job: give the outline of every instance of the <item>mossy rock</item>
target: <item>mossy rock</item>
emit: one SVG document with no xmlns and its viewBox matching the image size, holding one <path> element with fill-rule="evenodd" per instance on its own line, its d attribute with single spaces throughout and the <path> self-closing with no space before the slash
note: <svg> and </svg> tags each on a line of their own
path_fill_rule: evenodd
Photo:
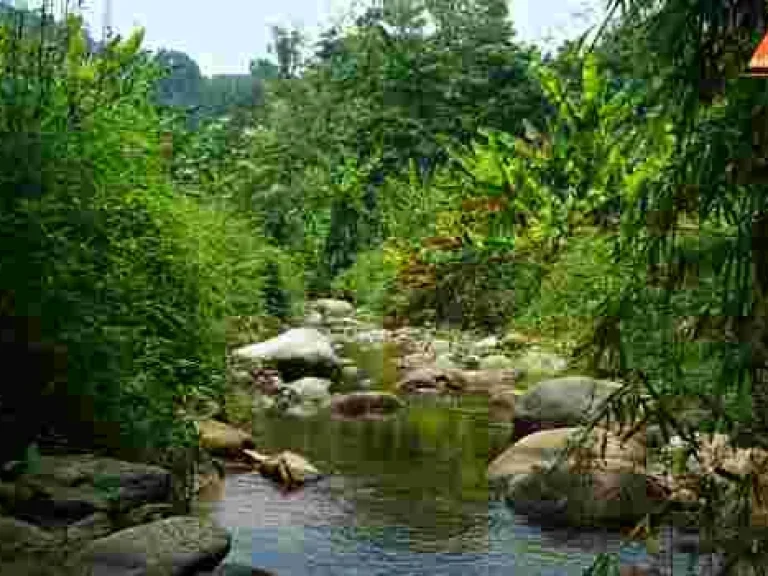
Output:
<svg viewBox="0 0 768 576">
<path fill-rule="evenodd" d="M 189 516 L 177 516 L 123 530 L 92 542 L 69 561 L 66 570 L 67 576 L 88 576 L 99 573 L 121 576 L 180 576 L 213 570 L 223 561 L 230 549 L 231 539 L 229 533 L 210 520 Z"/>
</svg>

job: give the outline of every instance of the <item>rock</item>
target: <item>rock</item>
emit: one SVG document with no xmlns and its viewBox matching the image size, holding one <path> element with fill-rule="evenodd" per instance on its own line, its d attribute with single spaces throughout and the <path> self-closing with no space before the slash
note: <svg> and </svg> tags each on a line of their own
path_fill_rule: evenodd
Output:
<svg viewBox="0 0 768 576">
<path fill-rule="evenodd" d="M 140 506 L 132 510 L 122 517 L 118 522 L 121 529 L 143 524 L 149 523 L 167 518 L 173 515 L 173 505 L 169 503 L 155 503 Z"/>
<path fill-rule="evenodd" d="M 355 312 L 354 306 L 350 303 L 343 300 L 331 299 L 319 299 L 309 304 L 310 309 L 318 311 L 324 318 L 346 318 L 354 316 Z"/>
<path fill-rule="evenodd" d="M 283 415 L 292 418 L 304 419 L 316 417 L 320 412 L 318 405 L 308 403 L 306 404 L 300 404 L 289 406 L 282 411 Z"/>
<path fill-rule="evenodd" d="M 518 370 L 480 370 L 446 369 L 430 366 L 407 371 L 397 386 L 397 390 L 403 393 L 424 393 L 428 392 L 445 393 L 456 393 L 486 395 L 496 388 L 514 385 L 521 375 Z"/>
<path fill-rule="evenodd" d="M 252 464 L 257 468 L 262 465 L 270 459 L 270 456 L 258 452 L 254 450 L 247 449 L 243 451 L 243 454 L 249 461 Z"/>
<path fill-rule="evenodd" d="M 616 383 L 584 377 L 564 377 L 540 382 L 531 388 L 518 400 L 516 408 L 516 434 L 522 435 L 538 430 L 552 428 L 581 425 L 607 397 L 620 386 Z"/>
<path fill-rule="evenodd" d="M 323 326 L 323 316 L 317 311 L 312 311 L 308 314 L 307 314 L 303 321 L 303 326 L 313 328 L 318 328 Z"/>
<path fill-rule="evenodd" d="M 514 422 L 516 395 L 514 388 L 502 388 L 492 392 L 489 398 L 489 421 L 496 423 L 512 424 Z"/>
<path fill-rule="evenodd" d="M 420 368 L 409 370 L 400 381 L 397 385 L 397 390 L 403 393 L 412 394 L 417 394 L 427 392 L 443 393 L 452 390 L 463 390 L 466 386 L 466 382 L 461 378 L 462 371 L 447 370 L 431 367 L 429 368 Z"/>
<path fill-rule="evenodd" d="M 563 358 L 555 354 L 545 352 L 535 349 L 526 351 L 521 357 L 515 359 L 516 366 L 530 374 L 537 374 L 553 376 L 559 374 L 567 369 L 567 361 Z"/>
<path fill-rule="evenodd" d="M 56 546 L 56 539 L 52 534 L 36 526 L 14 518 L 0 516 L 0 561 L 11 561 L 23 555 L 33 555 L 47 551 Z M 1 563 L 0 568 L 4 568 Z"/>
<path fill-rule="evenodd" d="M 550 470 L 551 466 L 578 428 L 564 428 L 538 432 L 521 439 L 495 459 L 488 468 L 489 481 L 507 480 L 507 499 L 517 512 L 553 523 L 564 523 L 576 526 L 616 526 L 633 524 L 647 514 L 653 502 L 666 498 L 667 493 L 664 487 L 645 474 L 645 450 L 642 444 L 633 440 L 624 442 L 608 431 L 596 429 L 589 436 L 590 442 L 574 451 L 566 461 Z M 602 441 L 606 442 L 604 455 L 602 449 Z"/>
<path fill-rule="evenodd" d="M 42 456 L 35 471 L 24 474 L 17 479 L 16 501 L 11 505 L 14 515 L 37 525 L 55 527 L 74 523 L 100 511 L 119 511 L 124 512 L 144 503 L 169 501 L 171 497 L 171 477 L 169 472 L 159 467 L 87 455 L 76 455 Z M 21 498 L 24 486 L 30 488 L 25 498 Z"/>
<path fill-rule="evenodd" d="M 230 535 L 211 521 L 195 517 L 177 516 L 123 530 L 90 543 L 70 561 L 67 573 L 71 576 L 89 576 L 103 574 L 113 576 L 148 576 L 156 574 L 166 576 L 183 576 L 213 570 L 220 564 L 229 551 L 231 543 Z"/>
<path fill-rule="evenodd" d="M 513 369 L 515 362 L 503 355 L 492 355 L 481 359 L 479 363 L 479 370 L 496 370 Z"/>
<path fill-rule="evenodd" d="M 256 568 L 249 565 L 233 564 L 226 562 L 213 571 L 204 573 L 202 572 L 196 574 L 193 576 L 278 576 L 274 573 L 260 568 Z"/>
<path fill-rule="evenodd" d="M 389 339 L 389 332 L 384 329 L 375 329 L 361 332 L 356 335 L 355 340 L 358 344 L 365 345 L 381 345 Z"/>
<path fill-rule="evenodd" d="M 289 451 L 283 451 L 279 455 L 271 457 L 264 461 L 259 466 L 259 470 L 262 475 L 276 481 L 286 488 L 293 488 L 301 486 L 310 481 L 317 480 L 320 476 L 320 472 L 310 463 L 304 457 Z"/>
<path fill-rule="evenodd" d="M 358 392 L 334 397 L 331 404 L 331 410 L 333 415 L 348 418 L 376 418 L 394 413 L 404 406 L 403 402 L 396 396 L 392 394 L 381 392 Z"/>
<path fill-rule="evenodd" d="M 418 353 L 412 354 L 399 358 L 397 364 L 399 370 L 407 371 L 430 366 L 434 365 L 436 358 L 433 354 L 426 352 L 428 353 Z"/>
<path fill-rule="evenodd" d="M 419 333 L 416 329 L 410 328 L 406 328 L 396 331 L 391 334 L 391 341 L 395 346 L 398 356 L 405 357 L 414 354 L 427 354 L 434 357 L 435 353 L 431 345 L 420 340 Z"/>
<path fill-rule="evenodd" d="M 475 354 L 481 356 L 487 355 L 500 346 L 500 342 L 497 336 L 490 336 L 485 338 L 474 344 L 473 349 Z"/>
<path fill-rule="evenodd" d="M 330 391 L 331 381 L 313 377 L 306 377 L 285 385 L 285 388 L 290 389 L 296 396 L 301 404 L 313 405 L 319 408 L 325 407 L 329 404 L 331 396 Z"/>
<path fill-rule="evenodd" d="M 527 474 L 536 470 L 537 466 L 543 466 L 557 456 L 566 447 L 569 439 L 581 429 L 575 427 L 567 427 L 536 432 L 521 439 L 508 448 L 489 465 L 488 477 L 491 481 L 520 474 Z M 611 471 L 626 471 L 633 472 L 644 469 L 646 458 L 645 446 L 633 438 L 624 442 L 615 434 L 601 429 L 596 429 L 588 436 L 591 443 L 577 450 L 571 461 L 573 465 L 582 461 L 587 465 L 600 465 Z M 607 439 L 604 458 L 601 454 L 601 443 Z"/>
<path fill-rule="evenodd" d="M 460 391 L 466 394 L 487 395 L 496 389 L 514 385 L 519 379 L 521 375 L 518 370 L 508 369 L 489 369 L 485 370 L 461 370 L 451 371 L 450 374 L 457 383 L 454 387 L 454 391 Z M 458 382 L 463 386 L 458 389 Z"/>
<path fill-rule="evenodd" d="M 81 545 L 96 539 L 104 537 L 115 531 L 115 527 L 108 514 L 104 512 L 97 512 L 67 527 L 65 532 L 67 543 Z M 162 506 L 168 506 L 164 504 L 159 504 Z"/>
<path fill-rule="evenodd" d="M 250 434 L 225 423 L 213 420 L 207 420 L 199 423 L 200 441 L 200 446 L 213 454 L 221 455 L 231 457 L 239 455 L 244 448 L 250 448 L 254 446 L 253 440 Z"/>
<path fill-rule="evenodd" d="M 329 339 L 316 329 L 308 328 L 297 328 L 289 330 L 270 340 L 237 349 L 233 352 L 233 356 L 238 359 L 248 361 L 256 364 L 275 365 L 287 381 L 307 376 L 331 377 L 338 368 L 339 360 Z"/>
</svg>

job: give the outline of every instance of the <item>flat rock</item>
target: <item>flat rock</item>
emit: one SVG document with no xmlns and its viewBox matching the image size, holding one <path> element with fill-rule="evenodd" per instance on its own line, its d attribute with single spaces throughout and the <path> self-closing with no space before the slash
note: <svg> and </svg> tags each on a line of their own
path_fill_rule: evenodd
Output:
<svg viewBox="0 0 768 576">
<path fill-rule="evenodd" d="M 231 540 L 228 532 L 210 521 L 195 517 L 177 516 L 123 530 L 90 543 L 70 561 L 67 574 L 71 576 L 148 576 L 152 575 L 183 576 L 214 570 L 226 556 L 230 548 Z"/>
<path fill-rule="evenodd" d="M 44 456 L 40 458 L 38 468 L 32 473 L 25 474 L 16 480 L 18 486 L 30 486 L 34 488 L 26 499 L 18 498 L 11 506 L 14 515 L 38 525 L 51 527 L 71 524 L 99 511 L 114 510 L 124 512 L 144 503 L 169 501 L 171 494 L 171 477 L 169 472 L 159 467 L 88 455 L 64 455 L 60 456 Z"/>
</svg>

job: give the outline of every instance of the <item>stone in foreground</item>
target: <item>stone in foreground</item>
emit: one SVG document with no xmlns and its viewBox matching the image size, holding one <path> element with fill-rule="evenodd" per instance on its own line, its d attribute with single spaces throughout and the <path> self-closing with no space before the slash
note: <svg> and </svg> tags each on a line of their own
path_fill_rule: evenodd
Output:
<svg viewBox="0 0 768 576">
<path fill-rule="evenodd" d="M 120 531 L 90 543 L 71 561 L 67 574 L 71 576 L 183 576 L 213 570 L 223 561 L 230 549 L 230 536 L 227 531 L 210 521 L 194 517 L 178 516 Z"/>
<path fill-rule="evenodd" d="M 645 474 L 645 445 L 635 440 L 622 440 L 607 430 L 595 429 L 587 437 L 587 442 L 572 452 L 567 459 L 557 460 L 580 429 L 576 428 L 563 428 L 538 432 L 525 437 L 506 450 L 491 463 L 488 470 L 488 480 L 494 483 L 506 482 L 506 498 L 517 512 L 550 524 L 566 524 L 574 526 L 632 526 L 668 495 L 666 488 Z"/>
</svg>

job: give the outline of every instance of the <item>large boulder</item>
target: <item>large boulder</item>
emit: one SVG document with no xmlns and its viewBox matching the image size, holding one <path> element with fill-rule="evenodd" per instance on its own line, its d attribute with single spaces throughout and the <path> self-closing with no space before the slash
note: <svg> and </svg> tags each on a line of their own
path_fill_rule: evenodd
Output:
<svg viewBox="0 0 768 576">
<path fill-rule="evenodd" d="M 253 440 L 251 435 L 228 424 L 214 420 L 206 420 L 198 424 L 200 436 L 200 446 L 211 453 L 224 456 L 233 457 L 239 455 L 244 448 L 250 448 L 254 446 Z"/>
<path fill-rule="evenodd" d="M 394 413 L 401 409 L 404 405 L 402 401 L 396 396 L 392 394 L 381 392 L 356 392 L 334 397 L 331 404 L 331 410 L 333 415 L 337 417 L 361 419 L 377 418 Z"/>
<path fill-rule="evenodd" d="M 488 479 L 494 483 L 506 483 L 506 497 L 517 512 L 551 523 L 564 523 L 577 526 L 621 526 L 632 525 L 651 509 L 654 503 L 668 496 L 664 486 L 645 474 L 645 448 L 642 443 L 631 439 L 625 441 L 609 431 L 598 429 L 591 431 L 585 443 L 575 449 L 557 465 L 557 460 L 575 438 L 579 428 L 564 428 L 538 432 L 521 439 L 501 454 L 488 467 Z"/>
<path fill-rule="evenodd" d="M 526 394 L 519 398 L 516 407 L 516 435 L 521 436 L 538 430 L 581 425 L 588 418 L 593 415 L 595 410 L 621 385 L 612 382 L 585 377 L 573 376 L 542 381 L 529 389 Z"/>
<path fill-rule="evenodd" d="M 148 576 L 152 575 L 175 576 L 186 576 L 215 569 L 223 560 L 229 551 L 231 543 L 229 533 L 211 521 L 195 517 L 177 516 L 119 531 L 109 536 L 93 541 L 69 561 L 66 573 L 70 576 Z"/>
<path fill-rule="evenodd" d="M 274 366 L 279 370 L 286 381 L 295 380 L 304 376 L 332 377 L 339 368 L 339 360 L 334 350 L 330 339 L 314 328 L 297 328 L 289 330 L 270 340 L 236 349 L 232 354 L 236 359 L 259 366 L 263 365 Z"/>
<path fill-rule="evenodd" d="M 540 431 L 520 439 L 492 461 L 488 468 L 488 479 L 493 481 L 521 474 L 527 474 L 547 465 L 560 456 L 570 440 L 576 438 L 581 429 L 576 427 L 569 427 Z M 612 471 L 636 472 L 644 469 L 646 461 L 646 453 L 644 445 L 636 439 L 622 440 L 617 434 L 601 429 L 594 429 L 588 436 L 585 444 L 573 452 L 569 460 L 572 470 L 578 466 L 597 467 Z"/>
<path fill-rule="evenodd" d="M 2 501 L 3 507 L 18 517 L 40 526 L 57 527 L 73 524 L 98 512 L 117 512 L 124 513 L 142 504 L 169 501 L 171 497 L 171 476 L 169 472 L 159 467 L 88 455 L 68 455 L 54 456 L 49 455 L 40 457 L 37 468 L 17 478 L 11 495 L 4 491 L 0 498 L 10 497 L 8 501 Z"/>
</svg>

